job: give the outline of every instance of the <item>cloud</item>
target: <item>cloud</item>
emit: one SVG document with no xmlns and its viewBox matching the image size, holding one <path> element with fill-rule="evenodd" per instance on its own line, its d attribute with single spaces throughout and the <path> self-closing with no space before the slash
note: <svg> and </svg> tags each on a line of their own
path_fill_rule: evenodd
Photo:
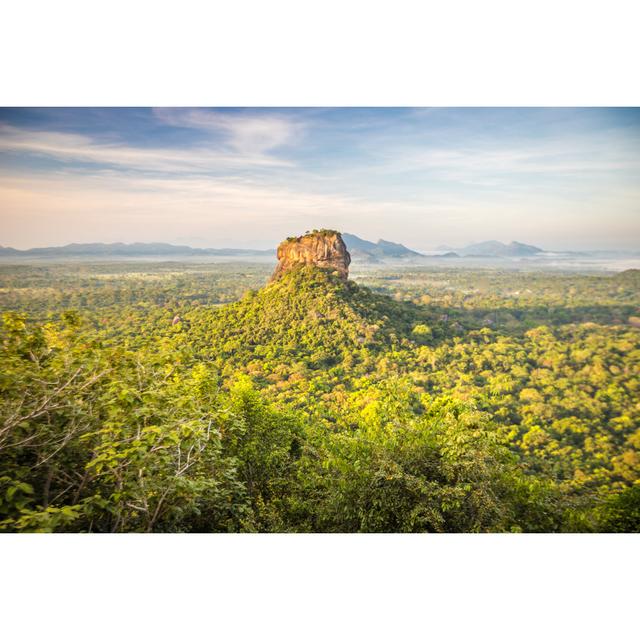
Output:
<svg viewBox="0 0 640 640">
<path fill-rule="evenodd" d="M 0 152 L 15 152 L 54 159 L 66 162 L 87 163 L 106 165 L 123 170 L 133 170 L 143 172 L 202 172 L 236 170 L 245 167 L 290 167 L 292 163 L 262 152 L 246 149 L 214 150 L 210 144 L 187 148 L 140 148 L 122 143 L 103 143 L 86 136 L 78 134 L 28 130 L 0 124 Z"/>
<path fill-rule="evenodd" d="M 525 177 L 547 176 L 552 178 L 583 177 L 585 173 L 609 178 L 619 171 L 640 172 L 640 139 L 605 136 L 574 137 L 568 136 L 561 139 L 520 141 L 514 142 L 496 141 L 491 143 L 470 140 L 465 142 L 453 141 L 447 146 L 428 144 L 410 144 L 379 146 L 369 143 L 372 172 L 388 174 L 427 173 L 436 178 L 492 185 L 504 185 L 511 181 L 516 185 Z"/>
<path fill-rule="evenodd" d="M 265 185 L 249 180 L 226 178 L 215 179 L 194 177 L 171 178 L 131 177 L 105 172 L 99 175 L 71 175 L 62 173 L 37 177 L 0 177 L 1 200 L 6 204 L 17 205 L 19 197 L 28 195 L 45 205 L 47 200 L 62 211 L 65 207 L 82 210 L 94 209 L 100 203 L 108 202 L 113 214 L 135 208 L 152 216 L 158 210 L 168 210 L 175 216 L 197 208 L 210 211 L 212 215 L 223 216 L 241 212 L 253 219 L 262 218 L 268 222 L 271 215 L 289 215 L 297 212 L 320 215 L 351 212 L 355 215 L 390 212 L 403 205 L 393 201 L 374 201 L 338 193 L 320 193 L 307 190 Z"/>
<path fill-rule="evenodd" d="M 547 238 L 556 233 L 568 238 L 570 229 L 579 228 L 593 234 L 605 224 L 608 230 L 599 232 L 601 238 L 635 238 L 638 233 L 638 216 L 616 216 L 616 223 L 603 220 L 601 212 L 612 204 L 607 195 L 582 203 L 564 202 L 562 216 L 558 216 L 558 199 L 543 192 L 524 204 L 517 196 L 473 198 L 444 193 L 427 195 L 413 201 L 371 198 L 336 192 L 317 192 L 302 186 L 277 186 L 239 178 L 171 177 L 135 177 L 116 172 L 83 175 L 62 173 L 25 177 L 0 177 L 0 199 L 7 214 L 0 218 L 4 244 L 21 247 L 78 241 L 175 241 L 186 234 L 202 238 L 198 246 L 240 246 L 264 248 L 275 246 L 282 237 L 324 225 L 356 233 L 372 240 L 382 237 L 402 242 L 417 249 L 425 249 L 443 242 L 451 243 L 494 238 L 506 241 L 517 239 L 547 245 Z M 633 206 L 632 194 L 625 192 L 626 206 Z"/>
<path fill-rule="evenodd" d="M 241 179 L 210 179 L 190 177 L 168 179 L 131 177 L 114 172 L 87 176 L 62 174 L 43 177 L 0 177 L 0 200 L 8 214 L 0 220 L 4 242 L 25 247 L 27 237 L 33 238 L 29 243 L 51 244 L 51 237 L 64 237 L 66 241 L 89 241 L 105 237 L 114 240 L 172 240 L 187 233 L 209 239 L 206 244 L 220 246 L 220 236 L 238 246 L 275 246 L 281 237 L 316 226 L 344 226 L 347 220 L 355 227 L 366 221 L 382 223 L 402 207 L 399 202 L 373 201 L 337 193 L 318 193 L 306 190 L 264 185 Z M 409 209 L 417 210 L 416 205 L 409 205 Z"/>
<path fill-rule="evenodd" d="M 229 147 L 241 154 L 260 155 L 297 141 L 304 128 L 300 120 L 277 115 L 247 115 L 200 109 L 166 108 L 155 108 L 153 112 L 162 123 L 177 127 L 194 128 L 203 131 L 223 134 Z"/>
</svg>

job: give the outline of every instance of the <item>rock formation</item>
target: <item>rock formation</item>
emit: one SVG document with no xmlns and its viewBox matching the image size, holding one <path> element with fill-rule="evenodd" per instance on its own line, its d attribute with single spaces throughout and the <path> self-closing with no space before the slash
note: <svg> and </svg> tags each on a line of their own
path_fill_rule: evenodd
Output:
<svg viewBox="0 0 640 640">
<path fill-rule="evenodd" d="M 313 231 L 297 238 L 289 238 L 281 243 L 277 250 L 278 264 L 272 278 L 273 282 L 292 269 L 300 266 L 311 265 L 334 272 L 346 281 L 348 277 L 348 269 L 351 259 L 340 233 L 332 230 Z"/>
</svg>

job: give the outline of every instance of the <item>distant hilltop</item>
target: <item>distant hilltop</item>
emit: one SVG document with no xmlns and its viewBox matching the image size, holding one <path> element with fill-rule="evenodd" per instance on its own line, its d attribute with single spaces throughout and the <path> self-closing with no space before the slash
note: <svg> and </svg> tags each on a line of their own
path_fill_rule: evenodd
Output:
<svg viewBox="0 0 640 640">
<path fill-rule="evenodd" d="M 493 240 L 469 245 L 463 249 L 453 250 L 462 256 L 506 257 L 529 256 L 544 253 L 544 249 L 514 241 L 507 244 L 498 241 Z"/>
<path fill-rule="evenodd" d="M 379 239 L 377 243 L 370 242 L 352 234 L 344 233 L 342 237 L 353 257 L 375 262 L 380 259 L 391 258 L 403 258 L 420 257 L 423 255 L 404 246 L 404 245 Z"/>
</svg>

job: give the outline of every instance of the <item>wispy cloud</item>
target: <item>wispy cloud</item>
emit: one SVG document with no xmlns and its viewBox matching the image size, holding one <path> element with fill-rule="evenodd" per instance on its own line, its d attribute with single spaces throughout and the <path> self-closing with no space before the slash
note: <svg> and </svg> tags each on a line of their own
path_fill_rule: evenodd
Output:
<svg viewBox="0 0 640 640">
<path fill-rule="evenodd" d="M 264 143 L 261 152 L 247 144 L 242 149 L 238 144 L 231 149 L 213 148 L 210 141 L 195 146 L 178 148 L 172 147 L 142 148 L 123 143 L 104 143 L 88 136 L 78 134 L 43 131 L 34 131 L 0 124 L 0 152 L 15 152 L 54 159 L 67 162 L 93 163 L 97 165 L 106 165 L 116 169 L 146 172 L 200 172 L 236 170 L 245 167 L 291 167 L 291 162 L 264 152 Z"/>
<path fill-rule="evenodd" d="M 543 193 L 525 204 L 513 194 L 507 197 L 462 198 L 451 194 L 433 194 L 413 200 L 378 199 L 336 192 L 318 192 L 299 187 L 280 187 L 237 178 L 175 177 L 171 178 L 135 177 L 116 172 L 70 176 L 65 173 L 36 177 L 0 177 L 0 202 L 13 216 L 2 221 L 3 235 L 15 238 L 12 243 L 18 247 L 75 241 L 108 241 L 159 240 L 171 242 L 187 233 L 203 238 L 201 246 L 233 245 L 265 248 L 276 245 L 280 238 L 319 226 L 328 226 L 358 233 L 374 240 L 380 237 L 390 238 L 418 249 L 425 249 L 442 242 L 480 240 L 490 236 L 501 240 L 524 239 L 546 245 L 539 233 L 575 233 L 576 228 L 592 231 L 598 224 L 600 210 L 610 204 L 610 200 L 599 198 L 578 205 L 570 201 L 563 203 L 563 216 L 557 216 L 558 199 Z M 636 218 L 618 216 L 607 224 L 612 233 L 637 234 Z M 394 230 L 389 230 L 389 220 L 401 221 Z"/>
<path fill-rule="evenodd" d="M 640 136 L 626 137 L 616 134 L 582 136 L 568 135 L 548 140 L 521 140 L 453 139 L 446 144 L 439 142 L 404 141 L 377 145 L 375 139 L 368 140 L 367 147 L 369 161 L 364 169 L 380 174 L 406 174 L 423 172 L 435 177 L 473 182 L 481 178 L 487 179 L 493 184 L 503 184 L 510 180 L 519 180 L 528 175 L 547 175 L 555 178 L 584 177 L 585 173 L 602 175 L 608 178 L 621 171 L 640 172 Z"/>
<path fill-rule="evenodd" d="M 316 226 L 344 226 L 345 220 L 349 219 L 351 228 L 356 228 L 366 222 L 382 228 L 389 217 L 400 210 L 420 215 L 423 207 L 391 201 L 374 201 L 338 193 L 319 193 L 307 190 L 263 185 L 241 179 L 167 178 L 133 178 L 114 172 L 105 172 L 99 175 L 75 175 L 71 180 L 66 173 L 36 177 L 0 177 L 0 201 L 12 214 L 11 218 L 3 221 L 3 232 L 18 238 L 14 245 L 27 246 L 22 237 L 41 238 L 28 244 L 51 242 L 52 237 L 64 237 L 70 227 L 76 229 L 74 238 L 87 241 L 105 237 L 111 240 L 126 240 L 132 238 L 171 240 L 187 232 L 208 239 L 207 246 L 219 246 L 230 242 L 236 246 L 275 246 L 281 237 Z"/>
<path fill-rule="evenodd" d="M 223 135 L 225 144 L 239 154 L 252 157 L 260 156 L 280 147 L 286 146 L 298 141 L 304 129 L 304 125 L 302 119 L 275 115 L 244 115 L 236 113 L 230 114 L 218 111 L 195 109 L 156 108 L 153 113 L 163 123 L 173 126 L 196 129 L 207 132 L 219 133 Z"/>
</svg>

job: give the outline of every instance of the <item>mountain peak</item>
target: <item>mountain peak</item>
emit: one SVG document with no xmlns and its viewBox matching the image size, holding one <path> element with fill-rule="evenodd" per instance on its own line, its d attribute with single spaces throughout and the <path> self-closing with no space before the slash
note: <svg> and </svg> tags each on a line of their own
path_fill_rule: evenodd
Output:
<svg viewBox="0 0 640 640">
<path fill-rule="evenodd" d="M 302 266 L 313 266 L 335 272 L 341 278 L 345 280 L 348 278 L 348 270 L 351 258 L 340 233 L 333 230 L 322 229 L 309 232 L 302 236 L 288 238 L 280 244 L 277 250 L 278 263 L 271 281 L 279 280 L 285 273 Z"/>
<path fill-rule="evenodd" d="M 472 244 L 459 251 L 464 255 L 471 256 L 508 257 L 528 256 L 543 253 L 543 249 L 515 241 L 511 241 L 508 245 L 496 240 L 490 240 L 483 242 Z"/>
<path fill-rule="evenodd" d="M 380 259 L 385 259 L 412 258 L 419 257 L 421 254 L 410 249 L 401 244 L 380 239 L 376 243 L 365 240 L 353 234 L 345 233 L 342 236 L 349 250 L 352 254 L 354 258 L 361 258 L 370 261 L 376 262 Z"/>
</svg>

